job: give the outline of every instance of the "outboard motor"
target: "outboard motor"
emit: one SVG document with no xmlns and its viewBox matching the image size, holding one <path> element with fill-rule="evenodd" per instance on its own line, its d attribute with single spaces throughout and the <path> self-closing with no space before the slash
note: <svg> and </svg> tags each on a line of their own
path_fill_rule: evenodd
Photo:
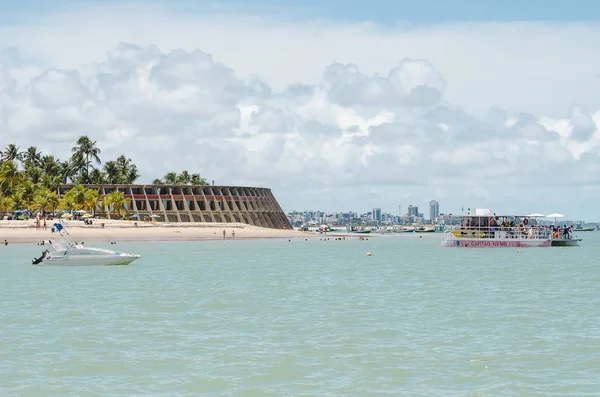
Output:
<svg viewBox="0 0 600 397">
<path fill-rule="evenodd" d="M 46 250 L 44 251 L 43 251 L 41 256 L 39 258 L 35 258 L 32 260 L 32 264 L 35 265 L 36 265 L 42 262 L 46 255 L 47 255 L 48 251 Z"/>
</svg>

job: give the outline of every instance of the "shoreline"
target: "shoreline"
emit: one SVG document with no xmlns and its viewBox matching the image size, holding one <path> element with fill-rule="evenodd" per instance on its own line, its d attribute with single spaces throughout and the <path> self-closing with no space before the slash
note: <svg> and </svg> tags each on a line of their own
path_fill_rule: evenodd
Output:
<svg viewBox="0 0 600 397">
<path fill-rule="evenodd" d="M 223 224 L 219 223 L 185 224 L 139 223 L 125 221 L 101 220 L 92 225 L 86 225 L 80 221 L 65 221 L 62 225 L 68 234 L 67 238 L 72 241 L 108 242 L 117 241 L 121 242 L 150 241 L 191 241 L 243 239 L 288 238 L 307 237 L 312 234 L 293 230 L 270 229 L 243 224 Z M 9 244 L 14 243 L 36 243 L 60 236 L 56 233 L 51 232 L 53 221 L 48 221 L 46 230 L 35 228 L 35 222 L 30 221 L 0 221 L 0 242 L 7 240 Z M 104 228 L 100 227 L 101 222 L 105 224 Z M 227 233 L 223 239 L 223 231 Z"/>
<path fill-rule="evenodd" d="M 149 223 L 137 222 L 110 220 L 94 220 L 94 225 L 86 225 L 80 221 L 67 221 L 61 223 L 68 234 L 67 238 L 72 241 L 85 242 L 140 242 L 163 241 L 201 241 L 271 239 L 276 238 L 285 239 L 312 238 L 319 237 L 319 233 L 306 232 L 290 229 L 273 229 L 260 227 L 239 223 L 188 223 L 184 224 L 164 223 Z M 11 244 L 36 243 L 61 236 L 51 232 L 52 224 L 59 221 L 47 221 L 46 230 L 36 229 L 34 219 L 25 221 L 0 221 L 0 243 L 4 243 L 5 239 Z M 100 227 L 101 222 L 105 224 L 104 228 Z M 227 232 L 224 239 L 222 231 Z"/>
<path fill-rule="evenodd" d="M 336 232 L 330 232 L 323 234 L 313 231 L 299 231 L 295 229 L 271 229 L 240 223 L 146 223 L 129 221 L 111 220 L 94 220 L 94 225 L 86 225 L 80 221 L 67 220 L 61 223 L 69 234 L 67 238 L 74 242 L 156 242 L 187 241 L 248 240 L 277 239 L 335 239 L 339 238 L 352 240 L 389 237 L 396 238 L 426 238 L 440 233 L 409 233 L 397 235 L 377 234 L 379 233 L 363 234 Z M 0 221 L 0 243 L 4 243 L 5 238 L 9 244 L 34 244 L 60 237 L 57 233 L 51 234 L 52 224 L 59 221 L 47 221 L 47 230 L 35 229 L 35 220 L 19 221 Z M 223 229 L 227 233 L 223 239 Z M 101 222 L 105 224 L 104 228 L 100 227 Z"/>
</svg>

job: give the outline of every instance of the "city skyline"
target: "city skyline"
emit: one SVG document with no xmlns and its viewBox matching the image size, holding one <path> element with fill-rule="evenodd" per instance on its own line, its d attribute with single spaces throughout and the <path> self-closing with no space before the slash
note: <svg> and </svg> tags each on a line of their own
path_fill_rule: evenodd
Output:
<svg viewBox="0 0 600 397">
<path fill-rule="evenodd" d="M 143 1 L 129 2 L 47 2 L 28 0 L 4 6 L 0 22 L 0 147 L 14 143 L 24 148 L 32 142 L 45 153 L 64 159 L 71 153 L 67 143 L 84 134 L 101 146 L 103 159 L 125 155 L 138 165 L 142 177 L 136 183 L 152 183 L 151 177 L 173 170 L 193 169 L 215 184 L 271 188 L 284 210 L 312 207 L 331 211 L 341 208 L 373 209 L 394 213 L 398 205 L 415 205 L 426 215 L 430 199 L 439 200 L 441 212 L 456 212 L 462 207 L 479 207 L 502 213 L 559 212 L 571 218 L 598 220 L 600 149 L 600 78 L 600 54 L 596 51 L 600 25 L 597 20 L 578 21 L 585 9 L 547 2 L 532 21 L 526 5 L 511 0 L 503 6 L 469 7 L 460 2 L 370 2 L 332 3 L 300 2 L 284 4 L 267 1 L 239 3 Z M 586 18 L 600 6 L 587 2 Z"/>
<path fill-rule="evenodd" d="M 403 211 L 401 204 L 396 212 L 386 210 L 378 207 L 374 207 L 369 210 L 359 210 L 353 209 L 325 211 L 317 208 L 298 210 L 298 209 L 289 211 L 284 209 L 285 214 L 316 214 L 318 213 L 324 216 L 328 216 L 344 214 L 354 214 L 358 217 L 375 221 L 385 218 L 396 218 L 424 220 L 428 221 L 446 219 L 449 217 L 456 218 L 470 214 L 474 216 L 476 208 L 481 209 L 490 209 L 485 207 L 462 207 L 455 211 L 451 211 L 445 212 L 440 209 L 440 203 L 436 200 L 431 200 L 427 209 L 429 212 L 425 213 L 415 205 L 409 205 L 405 206 Z M 595 219 L 566 216 L 560 219 L 561 222 L 571 222 L 595 224 L 599 222 Z M 507 215 L 524 216 L 535 212 L 519 213 L 513 213 L 492 211 L 490 212 L 500 215 Z M 431 217 L 431 205 L 436 205 L 437 217 Z M 541 215 L 552 214 L 550 212 Z"/>
</svg>

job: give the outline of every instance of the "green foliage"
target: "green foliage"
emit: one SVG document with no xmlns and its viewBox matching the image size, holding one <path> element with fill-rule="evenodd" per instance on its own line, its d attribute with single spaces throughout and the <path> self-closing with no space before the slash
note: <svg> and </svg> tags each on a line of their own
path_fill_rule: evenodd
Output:
<svg viewBox="0 0 600 397">
<path fill-rule="evenodd" d="M 117 184 L 133 184 L 140 176 L 138 169 L 131 159 L 123 155 L 114 160 L 107 161 L 103 164 L 100 158 L 102 152 L 97 143 L 86 136 L 81 136 L 72 148 L 70 158 L 62 161 L 54 156 L 45 154 L 35 146 L 28 147 L 25 151 L 15 144 L 10 144 L 0 151 L 0 213 L 29 209 L 46 213 L 57 209 L 72 210 L 84 209 L 94 214 L 97 210 L 107 211 L 119 217 L 126 215 L 129 201 L 123 194 L 117 191 L 103 197 L 98 190 L 86 188 L 84 185 Z M 170 172 L 163 178 L 154 180 L 153 184 L 173 184 L 206 185 L 207 181 L 198 174 L 190 174 L 187 170 L 180 173 Z M 71 184 L 75 186 L 59 198 L 57 192 L 59 185 Z"/>
<path fill-rule="evenodd" d="M 162 179 L 155 179 L 153 182 L 154 185 L 188 185 L 201 186 L 208 185 L 207 181 L 203 178 L 197 173 L 191 174 L 186 169 L 179 174 L 172 172 L 167 173 Z"/>
</svg>

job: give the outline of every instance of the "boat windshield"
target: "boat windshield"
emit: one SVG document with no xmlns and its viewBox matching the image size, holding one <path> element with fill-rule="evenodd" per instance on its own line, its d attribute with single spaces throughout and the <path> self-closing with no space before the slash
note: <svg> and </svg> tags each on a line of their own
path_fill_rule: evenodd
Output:
<svg viewBox="0 0 600 397">
<path fill-rule="evenodd" d="M 69 247 L 70 246 L 68 242 L 64 240 L 51 240 L 49 242 L 50 244 L 56 251 L 60 251 L 67 250 Z"/>
</svg>

